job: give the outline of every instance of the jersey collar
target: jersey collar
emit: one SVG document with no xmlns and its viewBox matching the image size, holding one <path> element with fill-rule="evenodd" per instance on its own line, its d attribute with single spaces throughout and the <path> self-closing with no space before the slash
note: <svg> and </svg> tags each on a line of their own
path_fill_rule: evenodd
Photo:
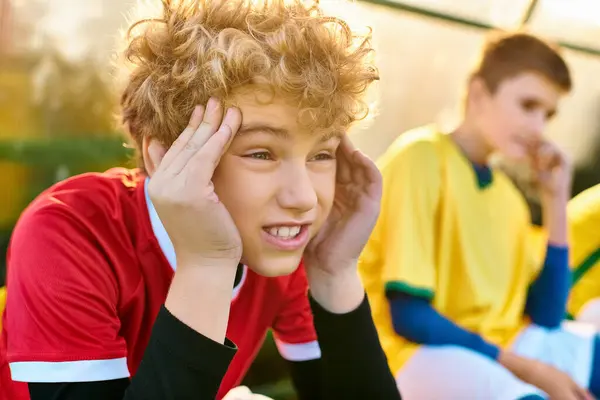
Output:
<svg viewBox="0 0 600 400">
<path fill-rule="evenodd" d="M 476 177 L 479 189 L 485 189 L 493 183 L 493 174 L 492 169 L 488 165 L 484 164 L 480 164 L 472 163 Z"/>
<path fill-rule="evenodd" d="M 154 234 L 162 251 L 174 271 L 176 268 L 176 257 L 173 245 L 157 213 L 149 196 L 148 189 L 149 178 L 147 176 L 144 183 L 144 193 L 149 215 L 152 228 Z M 233 295 L 232 299 L 236 298 L 247 277 L 247 266 L 243 265 L 242 275 L 241 278 L 233 290 Z"/>
<path fill-rule="evenodd" d="M 467 161 L 472 168 L 474 173 L 478 188 L 481 189 L 485 189 L 492 184 L 494 179 L 493 175 L 493 171 L 491 167 L 487 164 L 479 164 L 472 161 L 457 143 L 452 136 L 448 134 L 446 137 L 451 143 L 453 147 L 459 154 L 463 159 Z"/>
</svg>

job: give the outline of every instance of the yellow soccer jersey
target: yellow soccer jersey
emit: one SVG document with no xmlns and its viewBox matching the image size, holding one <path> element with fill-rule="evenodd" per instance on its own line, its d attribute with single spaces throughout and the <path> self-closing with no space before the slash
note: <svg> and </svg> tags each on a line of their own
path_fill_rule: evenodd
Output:
<svg viewBox="0 0 600 400">
<path fill-rule="evenodd" d="M 0 333 L 2 329 L 2 325 L 3 317 L 2 317 L 4 309 L 6 305 L 6 288 L 4 287 L 0 287 Z"/>
<path fill-rule="evenodd" d="M 530 216 L 526 202 L 507 176 L 494 170 L 491 185 L 481 188 L 473 166 L 449 136 L 438 132 L 434 127 L 424 127 L 401 135 L 378 162 L 384 181 L 381 213 L 376 226 L 360 258 L 359 269 L 372 306 L 373 317 L 394 375 L 418 347 L 394 333 L 385 288 L 397 289 L 431 299 L 433 308 L 467 330 L 478 333 L 491 342 L 505 347 L 525 325 L 524 310 L 528 287 L 539 271 L 545 252 L 530 250 L 541 246 L 532 243 Z"/>
<path fill-rule="evenodd" d="M 593 298 L 600 297 L 600 259 L 600 184 L 581 193 L 572 199 L 569 203 L 567 211 L 569 226 L 570 254 L 570 263 L 573 270 L 573 286 L 569 297 L 568 310 L 570 315 L 576 317 L 586 303 Z"/>
</svg>

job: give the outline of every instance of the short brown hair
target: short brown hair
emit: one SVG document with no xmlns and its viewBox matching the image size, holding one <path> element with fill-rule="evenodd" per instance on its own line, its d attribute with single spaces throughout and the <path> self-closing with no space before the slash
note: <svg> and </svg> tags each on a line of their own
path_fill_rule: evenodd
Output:
<svg viewBox="0 0 600 400">
<path fill-rule="evenodd" d="M 369 111 L 364 96 L 369 85 L 379 77 L 373 61 L 370 30 L 366 29 L 364 35 L 353 32 L 344 20 L 323 15 L 318 1 L 292 0 L 162 0 L 162 10 L 155 17 L 135 22 L 129 30 L 124 55 L 130 66 L 121 98 L 121 120 L 140 150 L 143 137 L 155 138 L 167 146 L 171 145 L 185 127 L 192 111 L 197 104 L 205 104 L 212 95 L 226 102 L 237 90 L 250 85 L 265 87 L 297 105 L 304 120 L 319 128 L 346 127 L 354 121 L 364 118 Z"/>
<path fill-rule="evenodd" d="M 568 66 L 560 54 L 558 47 L 535 36 L 524 32 L 493 32 L 488 36 L 481 53 L 480 58 L 471 77 L 480 77 L 493 94 L 504 80 L 524 72 L 533 72 L 538 73 L 547 78 L 565 92 L 569 92 L 573 86 Z"/>
</svg>

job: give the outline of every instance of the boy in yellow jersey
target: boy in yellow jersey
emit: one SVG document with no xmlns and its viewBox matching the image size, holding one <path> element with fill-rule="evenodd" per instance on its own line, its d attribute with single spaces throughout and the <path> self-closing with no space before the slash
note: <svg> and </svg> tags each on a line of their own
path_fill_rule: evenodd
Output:
<svg viewBox="0 0 600 400">
<path fill-rule="evenodd" d="M 596 185 L 575 196 L 568 204 L 568 216 L 571 252 L 571 266 L 573 270 L 573 283 L 568 304 L 569 315 L 577 320 L 591 323 L 600 330 L 600 267 L 600 236 L 599 232 L 600 222 L 600 185 Z"/>
<path fill-rule="evenodd" d="M 568 66 L 554 48 L 536 37 L 523 33 L 504 33 L 491 36 L 483 49 L 481 57 L 468 82 L 463 119 L 456 130 L 446 135 L 431 125 L 400 135 L 379 162 L 385 183 L 380 217 L 360 261 L 360 270 L 371 301 L 373 314 L 383 346 L 403 397 L 408 400 L 461 399 L 511 400 L 548 398 L 573 400 L 591 398 L 587 389 L 598 394 L 600 372 L 593 370 L 596 332 L 588 325 L 585 330 L 563 324 L 570 281 L 567 244 L 566 205 L 570 195 L 571 169 L 563 154 L 543 136 L 547 123 L 556 112 L 560 98 L 572 89 Z M 497 151 L 512 160 L 529 161 L 536 176 L 542 202 L 547 245 L 536 246 L 531 231 L 531 218 L 525 200 L 506 175 L 488 166 L 489 156 Z"/>
</svg>

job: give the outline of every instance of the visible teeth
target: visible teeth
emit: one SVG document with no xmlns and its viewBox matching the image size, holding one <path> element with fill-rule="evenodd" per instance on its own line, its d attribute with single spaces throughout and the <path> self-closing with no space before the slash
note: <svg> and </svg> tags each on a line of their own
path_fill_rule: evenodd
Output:
<svg viewBox="0 0 600 400">
<path fill-rule="evenodd" d="M 293 226 L 295 227 L 272 227 L 269 229 L 269 233 L 273 236 L 279 237 L 282 238 L 292 238 L 298 235 L 302 227 L 298 226 Z"/>
</svg>

